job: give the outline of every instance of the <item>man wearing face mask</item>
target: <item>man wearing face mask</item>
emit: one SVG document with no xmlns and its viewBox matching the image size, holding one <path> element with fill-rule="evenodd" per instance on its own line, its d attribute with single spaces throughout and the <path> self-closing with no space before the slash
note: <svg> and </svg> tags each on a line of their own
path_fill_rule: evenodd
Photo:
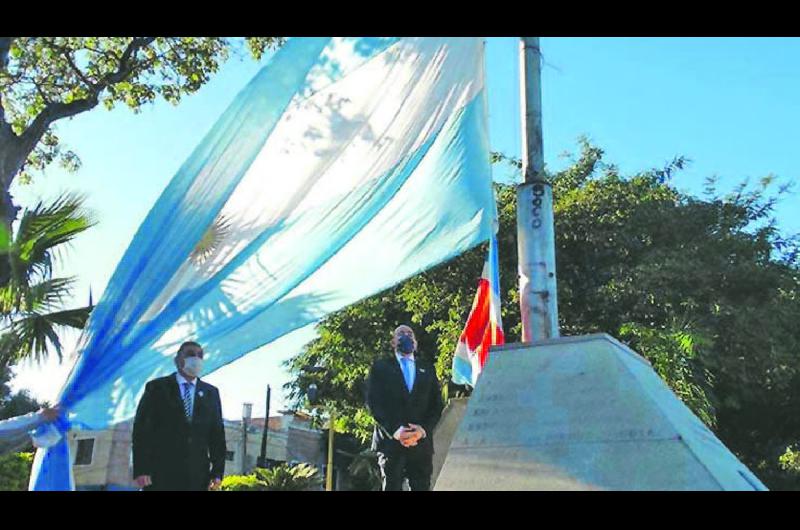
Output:
<svg viewBox="0 0 800 530">
<path fill-rule="evenodd" d="M 401 325 L 395 330 L 392 341 L 393 353 L 390 357 L 379 359 L 372 365 L 367 384 L 367 405 L 376 422 L 373 436 L 372 449 L 377 452 L 382 475 L 384 491 L 401 491 L 404 478 L 408 478 L 411 491 L 429 491 L 432 471 L 433 444 L 432 439 L 434 429 L 441 415 L 443 407 L 439 384 L 433 366 L 424 363 L 413 354 L 418 347 L 413 331 L 409 326 Z"/>
<path fill-rule="evenodd" d="M 180 347 L 175 358 L 176 373 L 149 382 L 137 409 L 133 430 L 133 475 L 137 486 L 147 490 L 200 491 L 218 488 L 224 473 L 226 446 L 219 393 L 217 388 L 199 379 L 203 364 L 203 348 L 195 342 L 185 342 Z"/>
</svg>

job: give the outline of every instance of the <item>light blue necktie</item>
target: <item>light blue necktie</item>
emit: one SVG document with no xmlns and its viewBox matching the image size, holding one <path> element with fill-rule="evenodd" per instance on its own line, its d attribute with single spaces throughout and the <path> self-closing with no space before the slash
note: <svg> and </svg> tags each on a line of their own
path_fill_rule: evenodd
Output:
<svg viewBox="0 0 800 530">
<path fill-rule="evenodd" d="M 187 419 L 191 420 L 192 416 L 192 406 L 191 385 L 188 383 L 183 383 L 184 388 L 183 397 L 185 415 Z"/>
<path fill-rule="evenodd" d="M 406 385 L 409 392 L 411 392 L 412 386 L 412 376 L 410 363 L 410 359 L 405 357 L 401 357 L 401 364 Z"/>
</svg>

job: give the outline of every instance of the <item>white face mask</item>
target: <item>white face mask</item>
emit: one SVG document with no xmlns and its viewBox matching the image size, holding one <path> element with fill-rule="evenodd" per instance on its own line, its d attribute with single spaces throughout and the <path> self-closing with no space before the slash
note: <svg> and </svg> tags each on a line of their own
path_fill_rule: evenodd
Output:
<svg viewBox="0 0 800 530">
<path fill-rule="evenodd" d="M 195 378 L 199 376 L 202 371 L 203 365 L 203 359 L 199 357 L 188 357 L 184 359 L 183 371 L 191 377 Z"/>
</svg>

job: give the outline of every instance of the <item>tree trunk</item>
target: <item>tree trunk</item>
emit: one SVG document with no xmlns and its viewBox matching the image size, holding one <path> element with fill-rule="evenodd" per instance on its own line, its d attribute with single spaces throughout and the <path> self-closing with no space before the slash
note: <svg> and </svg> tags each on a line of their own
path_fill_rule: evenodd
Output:
<svg viewBox="0 0 800 530">
<path fill-rule="evenodd" d="M 10 188 L 14 179 L 21 169 L 29 153 L 24 150 L 18 137 L 12 133 L 9 134 L 0 134 L 0 217 L 10 237 L 11 231 L 11 225 L 16 218 L 20 208 L 13 203 L 13 199 L 10 193 Z"/>
<path fill-rule="evenodd" d="M 14 206 L 12 198 L 9 192 L 10 186 L 22 163 L 19 159 L 21 150 L 18 137 L 14 133 L 10 124 L 6 122 L 5 109 L 2 97 L 0 97 L 0 218 L 7 231 L 8 238 L 11 238 L 11 225 L 16 217 L 18 209 Z M 13 38 L 9 37 L 0 37 L 0 71 L 4 72 L 7 68 L 9 53 Z"/>
</svg>

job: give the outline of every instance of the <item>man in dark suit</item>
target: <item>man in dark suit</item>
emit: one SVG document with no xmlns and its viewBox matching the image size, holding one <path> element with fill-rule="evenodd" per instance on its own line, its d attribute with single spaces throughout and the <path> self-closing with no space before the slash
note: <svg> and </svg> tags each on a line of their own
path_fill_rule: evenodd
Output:
<svg viewBox="0 0 800 530">
<path fill-rule="evenodd" d="M 186 342 L 181 345 L 175 358 L 177 372 L 149 382 L 137 409 L 132 436 L 133 446 L 133 462 L 135 482 L 141 488 L 152 490 L 202 491 L 219 487 L 224 471 L 226 446 L 219 393 L 217 388 L 198 379 L 202 370 L 203 348 L 195 342 Z"/>
<path fill-rule="evenodd" d="M 392 341 L 393 355 L 376 361 L 371 368 L 367 386 L 367 405 L 376 422 L 371 448 L 377 452 L 382 475 L 384 491 L 401 491 L 404 478 L 408 478 L 411 491 L 426 491 L 430 489 L 430 478 L 432 473 L 433 441 L 433 431 L 441 415 L 443 407 L 439 384 L 433 367 L 423 363 L 413 355 L 418 347 L 413 331 L 409 326 L 401 325 L 395 331 Z"/>
</svg>

